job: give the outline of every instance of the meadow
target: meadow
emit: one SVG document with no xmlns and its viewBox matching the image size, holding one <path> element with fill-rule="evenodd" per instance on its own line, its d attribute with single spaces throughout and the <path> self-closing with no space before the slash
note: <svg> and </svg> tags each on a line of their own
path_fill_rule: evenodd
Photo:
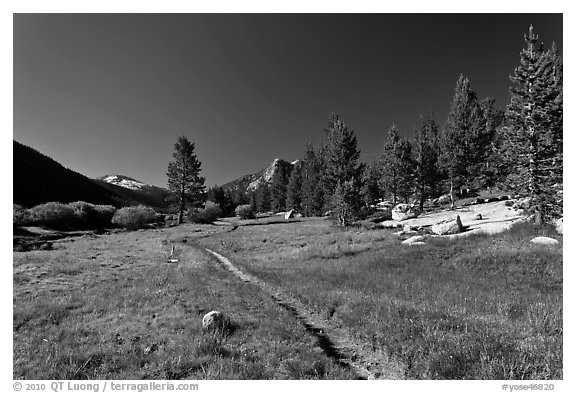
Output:
<svg viewBox="0 0 576 393">
<path fill-rule="evenodd" d="M 493 236 L 479 234 L 459 239 L 430 238 L 424 247 L 405 247 L 391 231 L 358 229 L 342 231 L 331 226 L 328 220 L 312 220 L 290 224 L 245 226 L 233 232 L 202 239 L 201 242 L 229 257 L 241 269 L 298 297 L 299 301 L 334 327 L 345 327 L 354 334 L 357 341 L 367 343 L 374 351 L 383 350 L 392 358 L 404 365 L 405 377 L 412 379 L 562 379 L 562 249 L 530 245 L 530 239 L 541 234 L 563 240 L 552 228 L 518 224 L 507 232 Z"/>
<path fill-rule="evenodd" d="M 257 286 L 243 282 L 221 266 L 203 247 L 225 254 L 237 268 L 296 299 L 299 306 L 331 328 L 347 331 L 352 341 L 363 343 L 363 352 L 383 352 L 401 368 L 403 379 L 562 379 L 562 247 L 531 246 L 529 239 L 540 234 L 563 239 L 550 228 L 520 224 L 497 236 L 475 235 L 460 239 L 428 239 L 426 247 L 404 247 L 392 231 L 355 228 L 342 232 L 323 219 L 298 219 L 287 222 L 277 217 L 251 220 L 227 220 L 215 225 L 186 224 L 176 227 L 80 236 L 55 241 L 53 251 L 14 252 L 14 379 L 355 379 L 358 375 L 325 353 L 317 338 L 289 310 L 281 306 Z M 220 310 L 231 318 L 234 329 L 226 334 L 202 332 L 201 317 L 210 310 Z M 172 248 L 178 262 L 168 263 Z"/>
<path fill-rule="evenodd" d="M 14 379 L 322 379 L 350 379 L 356 376 L 325 356 L 305 329 L 287 310 L 280 308 L 268 297 L 253 287 L 244 284 L 219 267 L 208 254 L 189 245 L 195 237 L 208 235 L 220 228 L 187 225 L 177 228 L 129 232 L 71 238 L 55 241 L 53 251 L 14 252 L 13 349 Z M 234 330 L 221 334 L 202 331 L 201 316 L 212 310 L 220 310 L 230 317 Z M 174 244 L 176 263 L 167 263 Z"/>
</svg>

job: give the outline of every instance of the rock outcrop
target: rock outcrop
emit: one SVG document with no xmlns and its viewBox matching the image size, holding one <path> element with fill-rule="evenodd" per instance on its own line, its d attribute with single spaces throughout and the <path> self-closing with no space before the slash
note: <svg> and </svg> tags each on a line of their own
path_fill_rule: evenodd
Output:
<svg viewBox="0 0 576 393">
<path fill-rule="evenodd" d="M 400 221 L 412 218 L 416 218 L 420 213 L 418 209 L 409 204 L 397 204 L 392 210 L 392 219 L 396 221 Z"/>
<path fill-rule="evenodd" d="M 462 224 L 459 214 L 454 218 L 450 219 L 441 221 L 433 225 L 431 229 L 434 234 L 440 235 L 444 235 L 455 234 L 459 233 L 464 232 L 465 228 Z"/>
</svg>

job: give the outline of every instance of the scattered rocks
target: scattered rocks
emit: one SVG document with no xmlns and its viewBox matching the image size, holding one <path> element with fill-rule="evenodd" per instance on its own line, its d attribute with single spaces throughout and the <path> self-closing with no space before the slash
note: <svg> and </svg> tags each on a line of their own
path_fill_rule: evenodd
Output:
<svg viewBox="0 0 576 393">
<path fill-rule="evenodd" d="M 482 214 L 478 213 L 480 214 L 478 214 L 475 216 L 475 220 L 481 220 L 483 219 Z"/>
<path fill-rule="evenodd" d="M 559 241 L 550 237 L 540 236 L 541 237 L 532 238 L 531 243 L 539 245 L 552 246 L 558 245 Z"/>
<path fill-rule="evenodd" d="M 397 204 L 392 210 L 392 219 L 396 221 L 400 221 L 408 219 L 417 217 L 420 213 L 418 209 L 409 204 Z"/>
<path fill-rule="evenodd" d="M 401 242 L 401 244 L 406 245 L 411 245 L 414 243 L 418 243 L 425 239 L 425 236 L 419 235 L 415 236 L 413 236 Z"/>
<path fill-rule="evenodd" d="M 516 201 L 514 200 L 508 200 L 505 202 L 505 206 L 509 207 L 513 207 L 515 205 Z"/>
<path fill-rule="evenodd" d="M 433 233 L 439 235 L 443 235 L 454 234 L 462 232 L 466 229 L 464 227 L 458 214 L 455 218 L 450 219 L 442 221 L 433 225 L 431 229 Z"/>
<path fill-rule="evenodd" d="M 382 228 L 393 229 L 398 228 L 402 226 L 402 224 L 395 222 L 391 222 L 387 221 L 389 222 L 381 222 L 380 225 Z"/>
</svg>

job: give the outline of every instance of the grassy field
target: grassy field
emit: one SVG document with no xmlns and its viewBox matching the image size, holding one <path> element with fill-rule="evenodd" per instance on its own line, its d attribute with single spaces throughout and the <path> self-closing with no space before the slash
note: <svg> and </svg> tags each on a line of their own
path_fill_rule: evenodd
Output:
<svg viewBox="0 0 576 393">
<path fill-rule="evenodd" d="M 372 231 L 354 230 L 342 232 L 330 226 L 328 221 L 315 220 L 295 223 L 239 227 L 237 231 L 202 239 L 202 243 L 224 254 L 245 271 L 298 297 L 301 302 L 336 326 L 343 326 L 354 332 L 358 341 L 368 343 L 375 350 L 381 349 L 404 364 L 406 378 L 415 379 L 562 379 L 562 247 L 550 248 L 531 245 L 529 239 L 540 234 L 563 239 L 551 229 L 517 225 L 511 231 L 497 236 L 477 235 L 457 240 L 429 239 L 424 247 L 405 247 L 387 230 Z"/>
<path fill-rule="evenodd" d="M 327 356 L 300 322 L 256 286 L 239 281 L 197 245 L 205 246 L 228 257 L 238 267 L 262 281 L 296 297 L 303 306 L 335 327 L 343 327 L 372 351 L 383 351 L 403 365 L 406 379 L 562 379 L 562 247 L 549 248 L 530 245 L 529 240 L 538 233 L 562 239 L 548 228 L 534 229 L 524 224 L 496 237 L 477 235 L 457 240 L 429 239 L 424 247 L 405 247 L 388 231 L 351 230 L 342 232 L 321 219 L 305 219 L 285 223 L 282 218 L 272 217 L 264 219 L 228 222 L 235 225 L 185 225 L 173 228 L 70 238 L 54 242 L 54 251 L 14 252 L 14 379 L 204 379 L 260 379 L 283 378 L 308 379 L 352 379 L 356 375 Z M 236 331 L 228 335 L 204 333 L 201 328 L 201 315 L 216 308 L 231 316 Z M 166 263 L 173 244 L 178 263 Z"/>
<path fill-rule="evenodd" d="M 54 251 L 14 252 L 14 353 L 14 379 L 333 379 L 350 379 L 356 376 L 325 356 L 305 329 L 289 312 L 281 308 L 255 287 L 242 283 L 221 268 L 208 254 L 188 245 L 195 237 L 208 236 L 211 232 L 229 229 L 188 225 L 178 228 L 73 238 L 54 243 Z M 226 335 L 203 333 L 201 326 L 201 317 L 210 310 L 221 310 L 231 318 L 236 331 Z M 173 244 L 178 263 L 166 263 Z"/>
</svg>

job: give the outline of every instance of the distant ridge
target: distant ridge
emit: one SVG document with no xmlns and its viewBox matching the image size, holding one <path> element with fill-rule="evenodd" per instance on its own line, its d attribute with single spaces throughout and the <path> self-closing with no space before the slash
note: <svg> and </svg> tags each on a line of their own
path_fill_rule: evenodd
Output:
<svg viewBox="0 0 576 393">
<path fill-rule="evenodd" d="M 66 203 L 76 201 L 84 201 L 97 204 L 108 204 L 119 206 L 130 204 L 123 197 L 100 186 L 87 177 L 65 167 L 51 158 L 34 149 L 13 140 L 13 202 L 28 207 L 51 201 Z"/>
<path fill-rule="evenodd" d="M 95 182 L 103 187 L 120 195 L 126 199 L 134 201 L 143 204 L 158 208 L 167 208 L 169 204 L 169 199 L 171 192 L 167 189 L 144 183 L 124 175 L 106 175 L 94 180 Z"/>
<path fill-rule="evenodd" d="M 248 191 L 255 191 L 260 186 L 264 184 L 270 184 L 273 177 L 278 167 L 282 166 L 286 173 L 290 174 L 294 166 L 299 160 L 297 160 L 291 163 L 281 159 L 276 158 L 269 166 L 254 174 L 246 175 L 225 184 L 221 186 L 225 190 L 235 191 L 245 193 Z"/>
<path fill-rule="evenodd" d="M 28 146 L 13 140 L 13 202 L 26 207 L 30 207 L 51 201 L 65 203 L 77 201 L 84 201 L 96 204 L 108 204 L 118 207 L 141 204 L 157 208 L 167 208 L 169 203 L 170 191 L 163 188 L 143 183 L 123 175 L 108 175 L 98 179 L 92 179 L 65 167 L 53 159 Z"/>
</svg>

